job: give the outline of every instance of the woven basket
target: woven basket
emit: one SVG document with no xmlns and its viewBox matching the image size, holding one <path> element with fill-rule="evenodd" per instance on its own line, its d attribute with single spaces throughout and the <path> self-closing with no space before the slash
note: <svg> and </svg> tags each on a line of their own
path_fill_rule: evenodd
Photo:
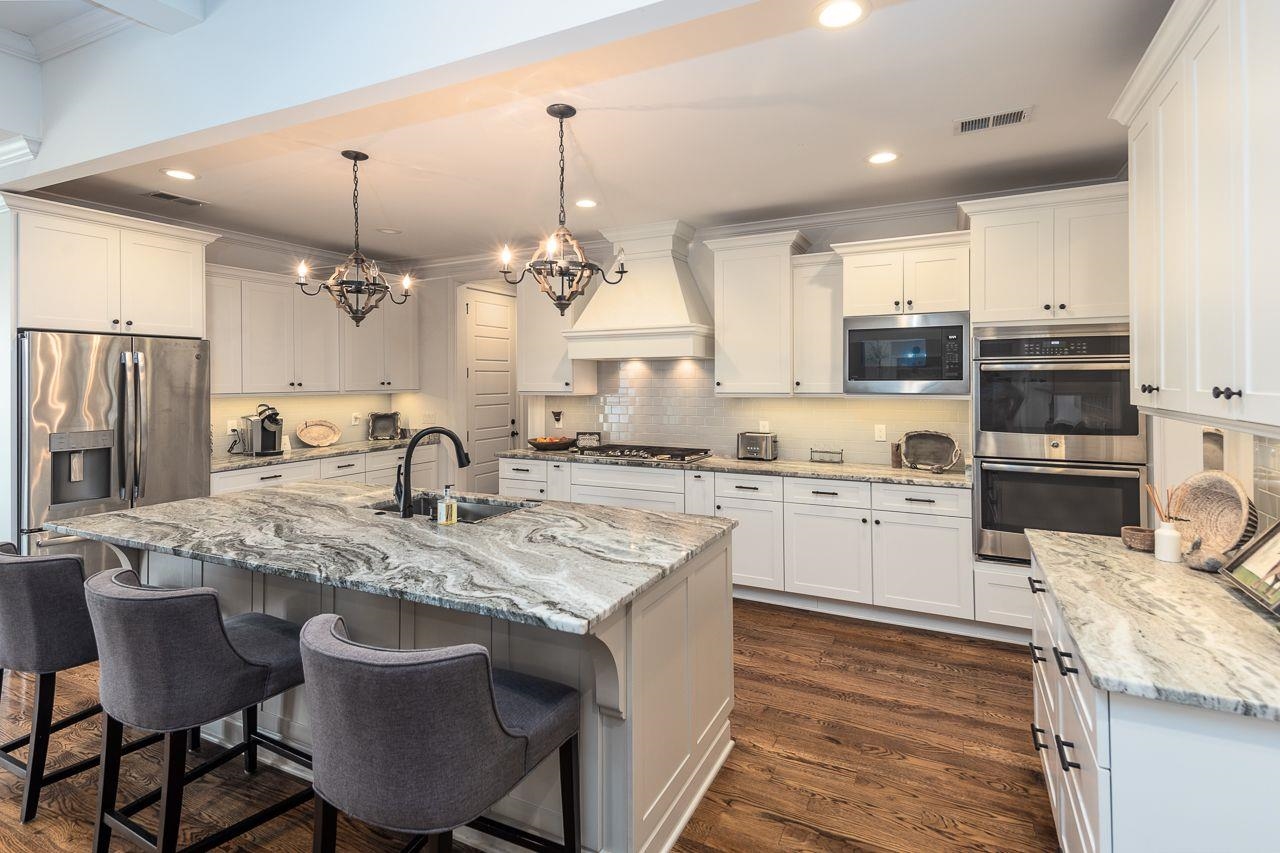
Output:
<svg viewBox="0 0 1280 853">
<path fill-rule="evenodd" d="M 1206 471 L 1191 476 L 1174 490 L 1169 509 L 1182 538 L 1184 550 L 1198 537 L 1202 539 L 1202 549 L 1226 554 L 1244 544 L 1257 532 L 1258 519 L 1256 509 L 1241 483 L 1233 477 L 1220 471 Z"/>
<path fill-rule="evenodd" d="M 945 471 L 953 467 L 962 460 L 963 456 L 954 438 L 946 433 L 929 430 L 907 431 L 900 440 L 903 461 L 908 468 L 930 470 L 937 472 Z"/>
</svg>

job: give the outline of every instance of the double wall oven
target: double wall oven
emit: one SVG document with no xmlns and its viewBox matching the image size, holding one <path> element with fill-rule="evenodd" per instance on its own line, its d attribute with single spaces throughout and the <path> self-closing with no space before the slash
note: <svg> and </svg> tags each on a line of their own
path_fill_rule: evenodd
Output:
<svg viewBox="0 0 1280 853">
<path fill-rule="evenodd" d="M 1022 561 L 1031 559 L 1024 529 L 1034 528 L 1116 536 L 1123 525 L 1145 524 L 1148 447 L 1146 421 L 1129 399 L 1129 340 L 1126 326 L 1046 330 L 979 329 L 975 334 L 974 381 L 974 497 L 975 549 L 980 557 Z"/>
</svg>

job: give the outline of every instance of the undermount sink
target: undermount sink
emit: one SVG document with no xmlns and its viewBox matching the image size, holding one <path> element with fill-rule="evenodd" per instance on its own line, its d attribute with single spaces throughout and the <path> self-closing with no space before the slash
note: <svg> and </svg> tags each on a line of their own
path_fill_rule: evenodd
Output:
<svg viewBox="0 0 1280 853">
<path fill-rule="evenodd" d="M 511 513 L 535 505 L 531 503 L 497 502 L 476 502 L 459 499 L 457 503 L 457 519 L 459 523 L 476 524 L 488 519 Z M 437 497 L 433 495 L 419 495 L 411 502 L 415 517 L 434 519 Z M 373 505 L 369 508 L 379 512 L 398 516 L 399 508 L 396 500 L 387 500 Z"/>
</svg>

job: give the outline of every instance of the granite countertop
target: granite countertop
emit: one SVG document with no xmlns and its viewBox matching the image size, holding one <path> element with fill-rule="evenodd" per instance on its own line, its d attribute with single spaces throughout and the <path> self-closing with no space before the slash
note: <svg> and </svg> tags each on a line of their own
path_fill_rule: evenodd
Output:
<svg viewBox="0 0 1280 853">
<path fill-rule="evenodd" d="M 223 455 L 215 456 L 211 463 L 211 473 L 218 473 L 263 467 L 273 465 L 403 448 L 409 444 L 409 439 L 367 440 L 341 443 L 323 447 L 297 446 L 277 456 L 257 456 Z M 439 435 L 430 435 L 420 445 L 434 445 L 439 443 Z"/>
<path fill-rule="evenodd" d="M 1047 585 L 1060 606 L 1066 625 L 1095 686 L 1103 690 L 1280 721 L 1280 620 L 1250 602 L 1218 575 L 1197 572 L 1182 565 L 1159 562 L 1152 555 L 1128 550 L 1118 538 L 1031 530 L 1026 533 Z"/>
<path fill-rule="evenodd" d="M 934 475 L 926 471 L 863 463 L 821 463 L 787 460 L 761 461 L 714 456 L 692 463 L 679 463 L 627 458 L 585 457 L 575 452 L 540 451 L 529 449 L 516 449 L 495 454 L 500 458 L 523 459 L 537 459 L 583 463 L 700 471 L 709 472 L 765 475 L 959 488 L 971 488 L 971 478 L 968 470 L 956 470 Z"/>
<path fill-rule="evenodd" d="M 370 505 L 391 498 L 388 488 L 333 482 L 301 482 L 46 523 L 46 529 L 114 544 L 388 596 L 584 635 L 626 604 L 729 533 L 737 523 L 729 519 L 560 502 L 524 502 L 521 510 L 474 524 L 439 525 L 422 517 L 406 520 L 392 514 L 377 515 Z M 473 496 L 478 501 L 508 503 L 493 496 Z"/>
</svg>

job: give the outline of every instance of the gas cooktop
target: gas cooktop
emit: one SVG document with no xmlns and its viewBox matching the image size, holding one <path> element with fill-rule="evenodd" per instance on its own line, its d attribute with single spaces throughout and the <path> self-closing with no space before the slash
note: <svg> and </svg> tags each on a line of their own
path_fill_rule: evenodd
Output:
<svg viewBox="0 0 1280 853">
<path fill-rule="evenodd" d="M 626 458 L 681 463 L 688 463 L 708 458 L 711 454 L 709 449 L 703 449 L 641 445 L 606 444 L 593 448 L 579 448 L 580 456 L 616 458 Z"/>
</svg>

